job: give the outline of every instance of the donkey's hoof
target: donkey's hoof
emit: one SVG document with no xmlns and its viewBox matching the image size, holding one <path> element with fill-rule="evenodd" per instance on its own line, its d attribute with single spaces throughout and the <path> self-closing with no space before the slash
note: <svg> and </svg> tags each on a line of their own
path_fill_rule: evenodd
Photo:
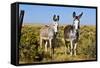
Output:
<svg viewBox="0 0 100 68">
<path fill-rule="evenodd" d="M 71 56 L 74 54 L 70 53 L 70 57 Z"/>
</svg>

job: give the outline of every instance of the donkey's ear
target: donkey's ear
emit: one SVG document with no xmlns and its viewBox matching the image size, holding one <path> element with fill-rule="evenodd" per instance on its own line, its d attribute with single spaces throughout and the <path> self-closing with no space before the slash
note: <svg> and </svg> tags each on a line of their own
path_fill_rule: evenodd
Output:
<svg viewBox="0 0 100 68">
<path fill-rule="evenodd" d="M 59 16 L 58 14 L 57 19 L 59 22 Z"/>
<path fill-rule="evenodd" d="M 83 14 L 83 11 L 79 16 L 79 18 L 81 18 Z"/>
<path fill-rule="evenodd" d="M 55 22 L 56 15 L 55 16 L 54 14 L 53 19 Z"/>
<path fill-rule="evenodd" d="M 75 14 L 77 13 L 73 12 L 73 18 L 77 15 Z"/>
</svg>

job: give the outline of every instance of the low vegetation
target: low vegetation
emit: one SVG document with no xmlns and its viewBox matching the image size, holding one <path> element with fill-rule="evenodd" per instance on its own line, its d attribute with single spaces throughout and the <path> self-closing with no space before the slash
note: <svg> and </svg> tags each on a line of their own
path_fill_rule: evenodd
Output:
<svg viewBox="0 0 100 68">
<path fill-rule="evenodd" d="M 77 52 L 77 56 L 71 56 L 68 54 L 65 55 L 64 52 L 64 47 L 65 45 L 62 40 L 63 38 L 63 30 L 65 26 L 60 26 L 59 28 L 59 32 L 57 36 L 56 41 L 57 42 L 56 45 L 53 46 L 55 46 L 54 51 L 53 57 L 51 56 L 50 56 L 49 52 L 49 48 L 47 54 L 45 51 L 44 53 L 44 48 L 41 49 L 39 46 L 40 45 L 39 38 L 39 33 L 42 26 L 40 25 L 23 25 L 21 33 L 21 36 L 19 48 L 19 63 L 36 63 L 43 62 L 41 63 L 48 62 L 53 62 L 57 61 L 55 62 L 66 61 L 72 61 L 87 60 L 95 60 L 96 58 L 96 27 L 94 26 L 84 25 L 86 26 L 81 26 L 80 31 L 80 37 L 78 43 Z"/>
</svg>

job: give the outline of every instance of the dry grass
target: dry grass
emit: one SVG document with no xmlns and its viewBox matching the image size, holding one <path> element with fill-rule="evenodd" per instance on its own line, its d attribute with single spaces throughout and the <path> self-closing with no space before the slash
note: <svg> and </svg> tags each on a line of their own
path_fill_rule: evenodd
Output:
<svg viewBox="0 0 100 68">
<path fill-rule="evenodd" d="M 40 25 L 38 26 L 39 25 L 32 26 L 34 25 L 24 25 L 22 29 L 21 43 L 19 47 L 20 49 L 20 59 L 19 63 L 21 64 L 30 63 L 38 63 L 53 62 L 69 61 L 75 61 L 90 60 L 96 60 L 96 39 L 95 41 L 96 37 L 96 31 L 95 26 L 81 26 L 80 31 L 80 39 L 78 43 L 77 51 L 77 55 L 75 56 L 70 56 L 70 54 L 64 54 L 64 48 L 65 50 L 64 45 L 62 40 L 61 40 L 63 37 L 63 30 L 65 26 L 60 26 L 59 31 L 59 35 L 57 36 L 58 38 L 57 43 L 57 47 L 56 45 L 54 52 L 52 60 L 51 57 L 49 53 L 49 51 L 46 53 L 45 54 L 44 49 L 41 49 L 38 47 L 38 49 L 37 51 L 36 46 L 38 46 L 39 46 L 40 43 L 39 42 L 39 31 L 41 27 Z M 37 57 L 41 58 L 41 60 L 39 61 L 34 58 Z M 49 50 L 50 50 L 51 49 L 47 49 Z"/>
</svg>

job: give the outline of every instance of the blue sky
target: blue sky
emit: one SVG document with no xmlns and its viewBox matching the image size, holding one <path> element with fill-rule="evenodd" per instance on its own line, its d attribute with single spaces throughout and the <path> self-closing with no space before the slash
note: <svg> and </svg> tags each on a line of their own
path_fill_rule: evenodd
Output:
<svg viewBox="0 0 100 68">
<path fill-rule="evenodd" d="M 75 10 L 77 16 L 78 15 L 82 12 L 83 12 L 83 15 L 80 20 L 81 21 L 80 24 L 83 25 L 95 25 L 96 21 L 96 9 L 86 8 L 82 8 L 68 7 L 62 7 L 50 6 L 46 6 L 34 5 L 30 5 L 20 4 L 19 9 L 19 13 L 20 11 L 20 10 L 24 10 L 25 12 L 24 21 L 22 22 L 27 23 L 36 23 L 40 24 L 38 23 L 43 24 L 48 24 L 53 22 L 53 18 L 52 20 L 54 14 L 59 15 L 60 16 L 59 23 L 60 24 L 72 24 L 73 23 L 73 19 L 72 15 Z"/>
</svg>

